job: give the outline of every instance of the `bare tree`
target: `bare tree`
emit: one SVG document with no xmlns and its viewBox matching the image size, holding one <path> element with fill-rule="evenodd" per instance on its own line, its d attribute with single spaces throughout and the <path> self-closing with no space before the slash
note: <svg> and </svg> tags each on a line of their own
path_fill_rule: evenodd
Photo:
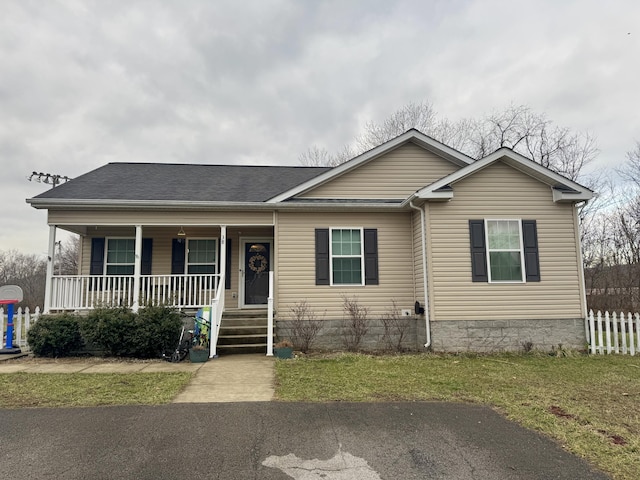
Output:
<svg viewBox="0 0 640 480">
<path fill-rule="evenodd" d="M 427 134 L 433 133 L 436 122 L 436 113 L 431 104 L 427 102 L 421 102 L 419 103 L 410 103 L 402 107 L 380 123 L 370 121 L 365 125 L 364 130 L 356 139 L 357 149 L 360 153 L 376 147 L 381 144 L 413 128 Z"/>
<path fill-rule="evenodd" d="M 627 181 L 632 183 L 636 188 L 640 189 L 640 141 L 636 141 L 635 147 L 631 151 L 627 152 L 627 160 L 623 167 L 617 170 L 620 175 Z"/>
<path fill-rule="evenodd" d="M 54 268 L 56 272 L 62 275 L 77 275 L 79 272 L 79 264 L 80 240 L 78 236 L 74 236 L 68 238 L 65 242 L 60 244 L 60 249 L 58 254 L 56 257 L 56 264 Z"/>
<path fill-rule="evenodd" d="M 299 160 L 302 165 L 315 167 L 318 166 L 325 166 L 334 167 L 343 163 L 357 155 L 357 154 L 349 145 L 345 145 L 343 149 L 333 154 L 329 153 L 326 149 L 318 147 L 314 145 L 300 155 Z"/>
<path fill-rule="evenodd" d="M 627 161 L 618 171 L 626 183 L 620 185 L 612 186 L 607 197 L 612 200 L 584 225 L 584 237 L 583 249 L 589 308 L 596 310 L 609 310 L 640 311 L 640 142 L 636 142 L 635 148 L 627 153 Z"/>
<path fill-rule="evenodd" d="M 22 288 L 24 296 L 23 301 L 18 304 L 18 307 L 28 307 L 32 310 L 37 306 L 43 307 L 44 303 L 44 298 L 46 275 L 46 260 L 38 255 L 33 255 L 23 254 L 14 250 L 0 252 L 0 285 L 17 285 Z"/>
<path fill-rule="evenodd" d="M 557 126 L 543 114 L 536 113 L 530 108 L 524 105 L 511 105 L 502 111 L 493 113 L 481 119 L 466 119 L 451 121 L 445 118 L 439 120 L 431 103 L 424 101 L 419 103 L 410 103 L 397 110 L 381 122 L 370 121 L 366 124 L 362 133 L 356 137 L 354 147 L 347 146 L 337 154 L 331 154 L 325 150 L 313 147 L 300 156 L 301 163 L 307 165 L 318 165 L 335 166 L 379 145 L 413 128 L 475 159 L 481 158 L 502 147 L 507 147 L 554 171 L 574 180 L 580 179 L 585 166 L 595 159 L 598 153 L 595 139 L 588 133 L 576 133 L 567 128 Z"/>
</svg>

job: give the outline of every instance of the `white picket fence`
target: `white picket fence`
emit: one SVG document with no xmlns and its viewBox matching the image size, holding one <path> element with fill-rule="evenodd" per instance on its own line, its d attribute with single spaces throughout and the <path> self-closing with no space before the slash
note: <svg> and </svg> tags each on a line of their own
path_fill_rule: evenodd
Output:
<svg viewBox="0 0 640 480">
<path fill-rule="evenodd" d="M 640 313 L 630 313 L 627 314 L 614 312 L 611 315 L 608 311 L 603 314 L 599 311 L 596 314 L 591 310 L 588 317 L 589 339 L 590 354 L 622 354 L 635 355 L 640 352 Z"/>
<path fill-rule="evenodd" d="M 30 351 L 29 347 L 27 343 L 27 332 L 30 326 L 37 321 L 40 315 L 40 307 L 36 307 L 35 311 L 31 313 L 28 307 L 23 310 L 21 307 L 14 311 L 13 320 L 13 331 L 14 333 L 13 346 L 18 347 L 24 351 Z M 0 308 L 0 317 L 2 320 L 0 323 L 0 332 L 2 340 L 1 346 L 2 348 L 6 347 L 7 314 L 4 308 Z"/>
</svg>

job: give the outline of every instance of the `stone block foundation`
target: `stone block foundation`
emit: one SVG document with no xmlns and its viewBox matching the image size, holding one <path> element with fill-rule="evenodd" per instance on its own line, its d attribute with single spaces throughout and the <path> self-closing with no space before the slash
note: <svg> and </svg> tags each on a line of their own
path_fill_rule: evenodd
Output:
<svg viewBox="0 0 640 480">
<path fill-rule="evenodd" d="M 549 351 L 560 347 L 572 349 L 584 349 L 586 344 L 584 319 L 527 319 L 525 320 L 480 320 L 434 321 L 430 323 L 432 340 L 431 349 L 437 352 L 468 352 L 487 353 L 507 351 L 520 352 L 530 349 Z M 362 339 L 359 350 L 366 351 L 396 351 L 398 332 L 386 327 L 381 319 L 370 319 L 367 332 Z M 322 323 L 322 327 L 309 350 L 325 350 L 334 351 L 345 350 L 345 321 L 341 319 L 324 319 Z M 407 318 L 401 350 L 423 352 L 426 340 L 425 318 L 421 316 L 412 316 Z M 277 320 L 275 324 L 276 340 L 287 339 L 295 341 L 290 320 Z"/>
<path fill-rule="evenodd" d="M 432 342 L 433 351 L 458 352 L 474 352 L 485 353 L 507 351 L 522 351 L 529 347 L 536 350 L 549 351 L 560 346 L 571 349 L 585 349 L 586 341 L 584 319 L 527 319 L 525 320 L 479 320 L 435 321 L 431 322 Z"/>
</svg>

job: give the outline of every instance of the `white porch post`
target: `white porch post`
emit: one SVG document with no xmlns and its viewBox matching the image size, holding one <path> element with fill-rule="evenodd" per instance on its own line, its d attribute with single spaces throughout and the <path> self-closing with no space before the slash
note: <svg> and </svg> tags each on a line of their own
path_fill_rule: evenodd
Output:
<svg viewBox="0 0 640 480">
<path fill-rule="evenodd" d="M 134 268 L 133 298 L 132 311 L 137 312 L 139 308 L 140 289 L 141 279 L 141 267 L 142 245 L 142 225 L 136 225 L 135 251 Z"/>
<path fill-rule="evenodd" d="M 218 286 L 225 290 L 226 286 L 225 284 L 226 274 L 226 226 L 221 224 L 220 229 L 220 265 L 219 269 L 220 275 L 220 279 L 218 283 Z"/>
<path fill-rule="evenodd" d="M 53 270 L 55 255 L 56 233 L 56 225 L 50 225 L 49 233 L 48 256 L 46 272 L 45 294 L 44 305 L 44 314 L 48 314 L 51 308 L 51 303 L 53 278 Z"/>
</svg>

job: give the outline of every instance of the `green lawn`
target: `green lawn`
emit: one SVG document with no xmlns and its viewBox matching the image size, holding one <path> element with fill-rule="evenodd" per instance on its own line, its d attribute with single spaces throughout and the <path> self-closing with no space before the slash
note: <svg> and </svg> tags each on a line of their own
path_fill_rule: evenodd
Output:
<svg viewBox="0 0 640 480">
<path fill-rule="evenodd" d="M 638 479 L 640 470 L 640 358 L 625 356 L 586 356 L 552 357 L 544 354 L 477 356 L 413 355 L 401 356 L 345 355 L 332 358 L 309 358 L 277 361 L 277 397 L 284 401 L 450 401 L 482 403 L 493 407 L 521 425 L 541 432 L 555 439 L 566 449 L 584 458 L 616 479 Z"/>
<path fill-rule="evenodd" d="M 141 373 L 119 374 L 50 373 L 22 373 L 0 374 L 0 408 L 51 407 L 84 407 L 110 405 L 152 405 L 169 403 L 188 382 L 193 374 L 186 372 L 176 373 Z"/>
</svg>

